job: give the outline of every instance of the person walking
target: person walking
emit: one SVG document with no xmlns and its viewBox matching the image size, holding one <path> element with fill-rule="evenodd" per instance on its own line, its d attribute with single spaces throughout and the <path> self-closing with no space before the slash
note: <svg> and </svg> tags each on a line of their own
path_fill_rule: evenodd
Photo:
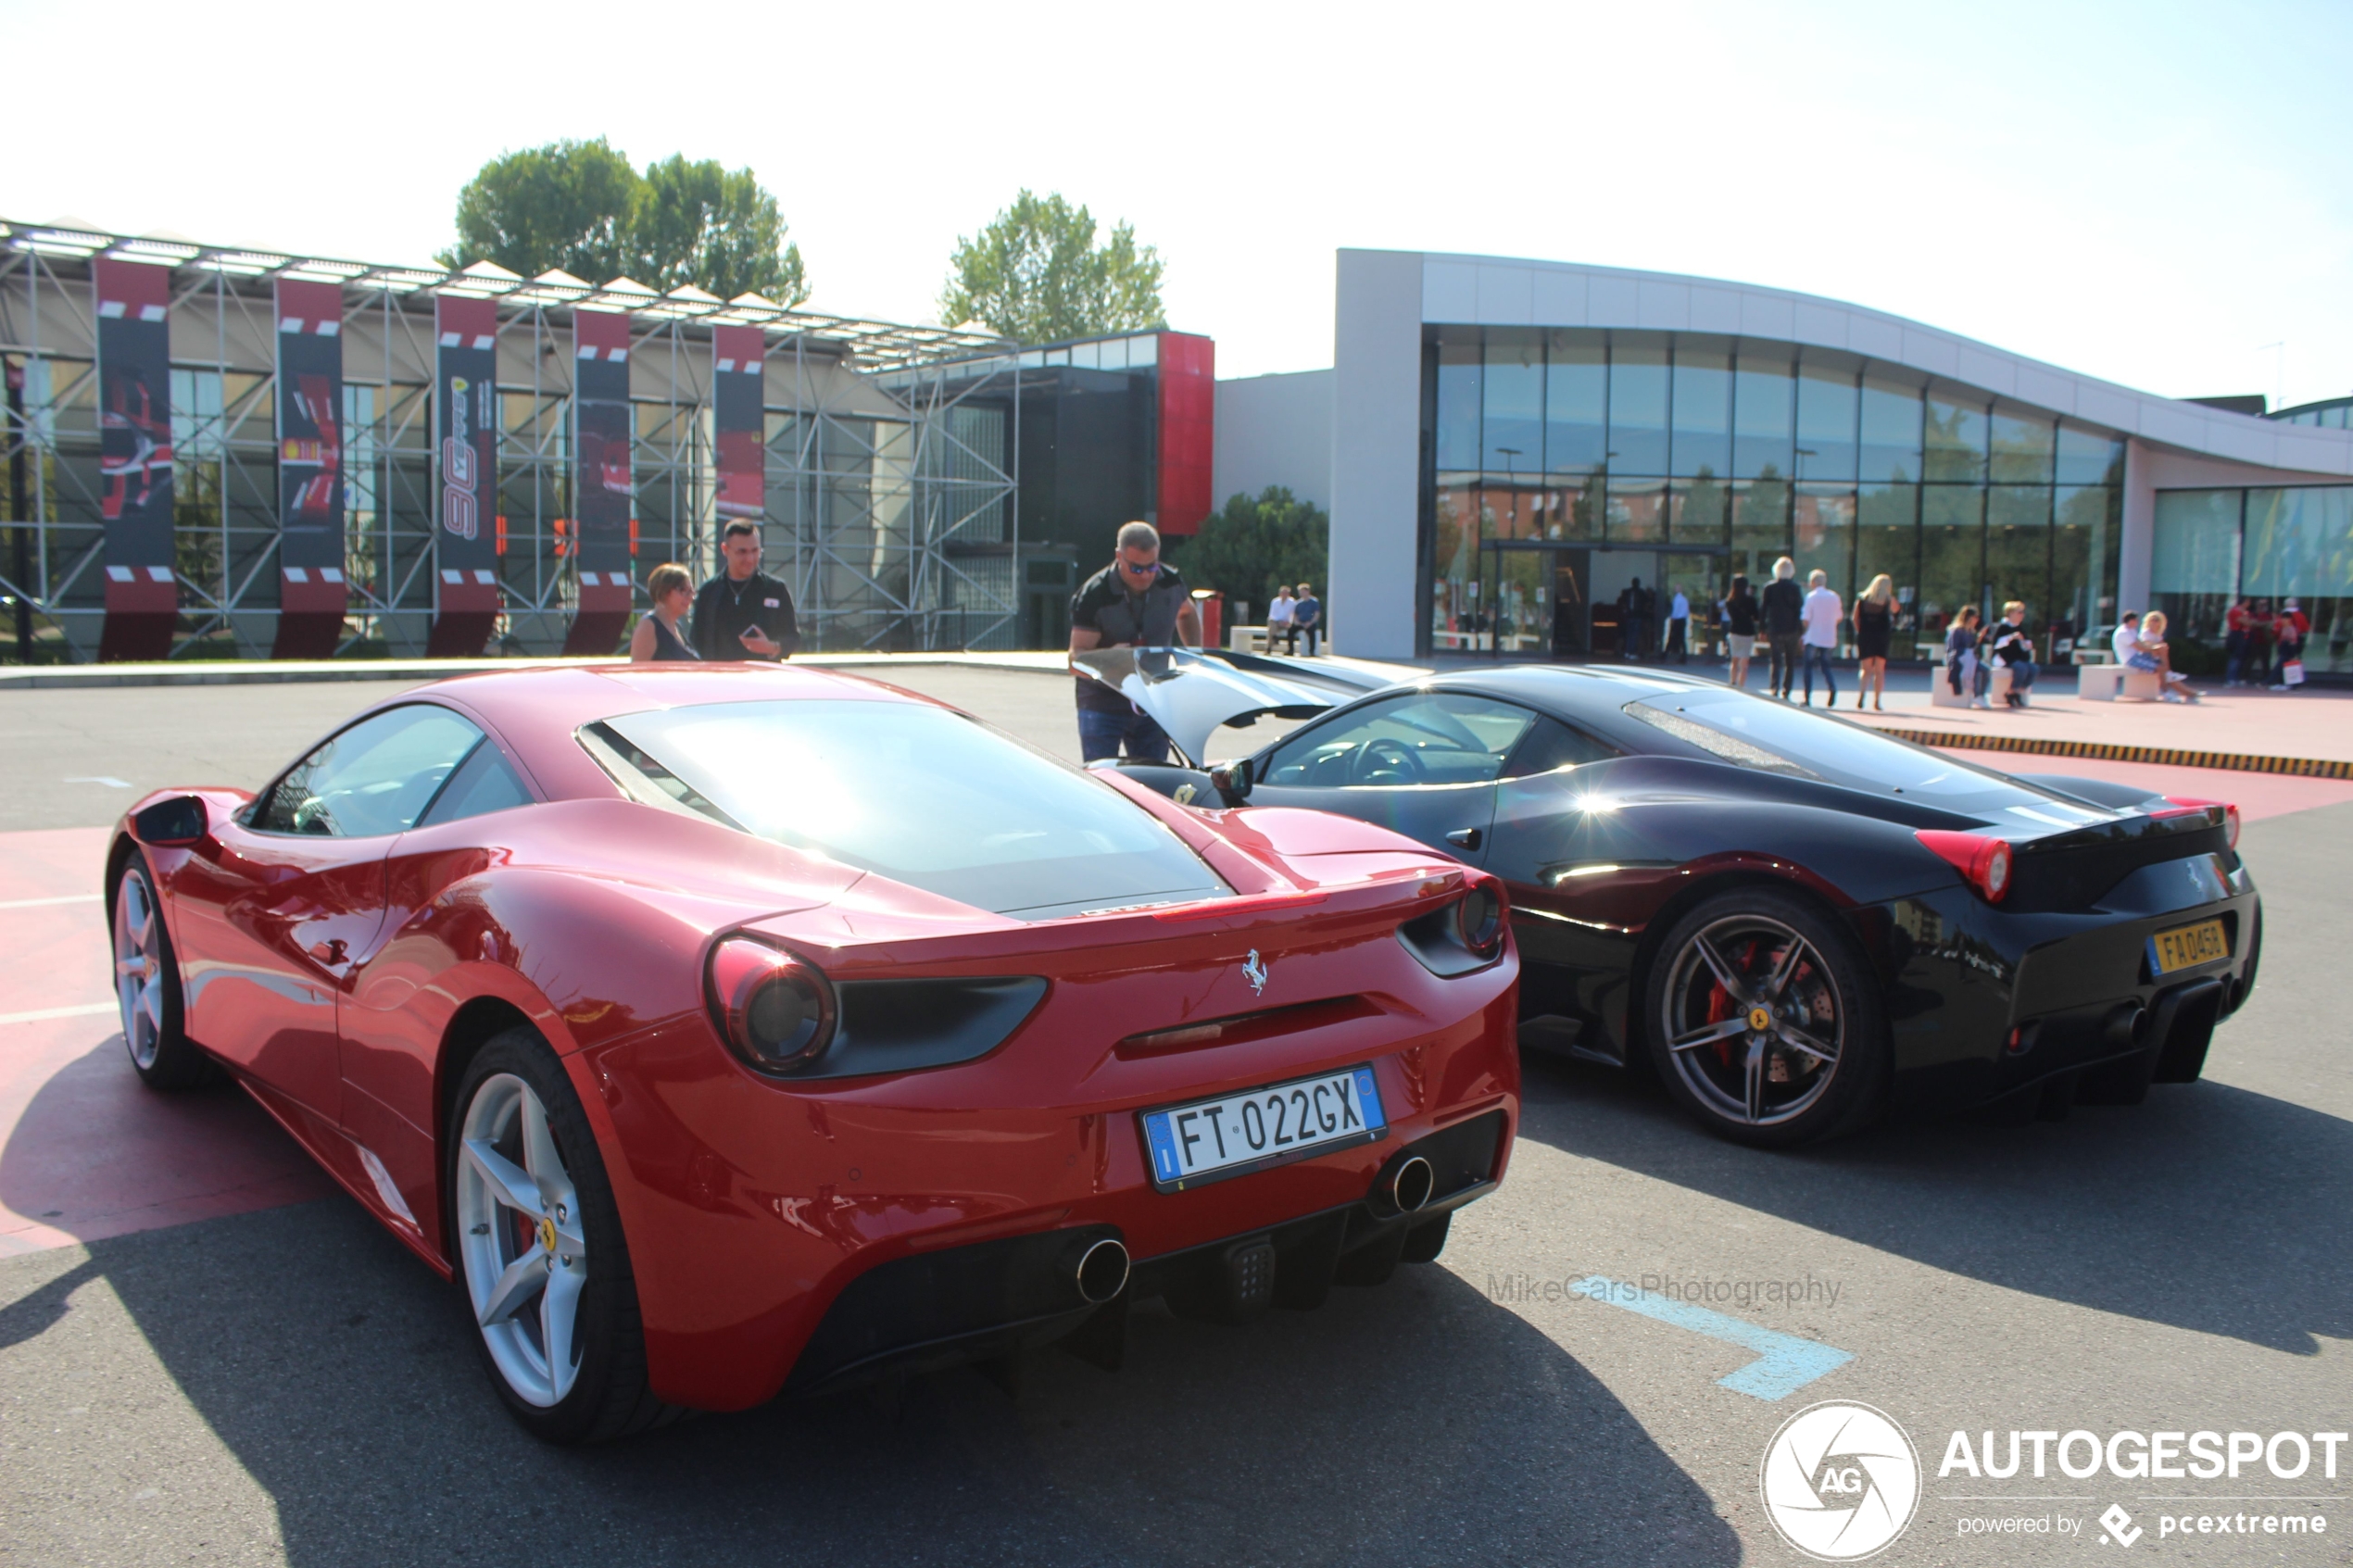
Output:
<svg viewBox="0 0 2353 1568">
<path fill-rule="evenodd" d="M 1800 607 L 1803 621 L 1802 653 L 1804 669 L 1805 706 L 1811 707 L 1814 671 L 1820 668 L 1826 690 L 1826 707 L 1835 709 L 1836 691 L 1831 660 L 1838 646 L 1838 633 L 1844 612 L 1841 596 L 1828 585 L 1827 571 L 1818 568 L 1808 574 L 1808 590 Z"/>
<path fill-rule="evenodd" d="M 1745 574 L 1735 574 L 1731 580 L 1730 590 L 1721 608 L 1730 659 L 1729 684 L 1743 689 L 1755 648 L 1759 621 L 1759 605 Z"/>
<path fill-rule="evenodd" d="M 690 613 L 696 596 L 691 576 L 684 565 L 666 563 L 652 570 L 646 583 L 654 607 L 650 612 L 640 617 L 632 633 L 628 656 L 632 662 L 699 662 L 699 657 L 678 630 L 681 620 Z"/>
<path fill-rule="evenodd" d="M 2032 639 L 2024 628 L 2025 608 L 2021 601 L 2006 602 L 2003 621 L 1994 628 L 1991 653 L 1994 664 L 2009 672 L 2009 680 L 2005 705 L 2015 709 L 2028 707 L 2028 694 L 2038 673 Z"/>
<path fill-rule="evenodd" d="M 1762 621 L 1769 646 L 1768 689 L 1771 695 L 1787 701 L 1793 683 L 1796 666 L 1802 655 L 1803 631 L 1803 596 L 1794 579 L 1795 568 L 1793 559 L 1782 556 L 1774 564 L 1774 581 L 1766 586 L 1760 599 Z"/>
<path fill-rule="evenodd" d="M 1688 664 L 1690 612 L 1689 599 L 1681 587 L 1676 586 L 1672 591 L 1668 610 L 1666 652 L 1672 655 L 1678 664 Z"/>
<path fill-rule="evenodd" d="M 2225 615 L 2225 683 L 2227 687 L 2237 687 L 2245 684 L 2242 678 L 2246 659 L 2251 617 L 2249 600 L 2244 595 L 2233 599 Z"/>
<path fill-rule="evenodd" d="M 1085 582 L 1072 599 L 1069 651 L 1074 654 L 1101 647 L 1199 646 L 1201 624 L 1189 590 L 1177 570 L 1160 561 L 1160 535 L 1149 522 L 1129 521 L 1118 532 L 1114 560 Z M 1127 698 L 1099 682 L 1081 676 L 1076 681 L 1077 723 L 1083 760 L 1090 763 L 1126 755 L 1132 761 L 1166 762 L 1171 743 L 1164 731 Z"/>
<path fill-rule="evenodd" d="M 720 548 L 726 569 L 705 583 L 694 600 L 690 645 L 702 660 L 781 660 L 797 649 L 800 641 L 790 592 L 783 583 L 761 572 L 762 545 L 759 526 L 739 519 L 725 525 Z"/>
<path fill-rule="evenodd" d="M 1277 651 L 1278 643 L 1292 645 L 1284 651 L 1295 651 L 1295 632 L 1293 624 L 1295 602 L 1290 585 L 1283 584 L 1277 587 L 1274 599 L 1268 605 L 1266 625 L 1266 650 L 1270 655 Z"/>
<path fill-rule="evenodd" d="M 1306 640 L 1306 657 L 1316 657 L 1322 617 L 1322 607 L 1311 584 L 1302 583 L 1298 588 L 1293 612 L 1293 623 L 1298 634 L 1303 634 Z"/>
<path fill-rule="evenodd" d="M 1874 711 L 1883 711 L 1883 696 L 1895 608 L 1892 579 L 1882 572 L 1873 579 L 1855 606 L 1853 620 L 1858 660 L 1857 710 L 1869 695 Z"/>
<path fill-rule="evenodd" d="M 2272 689 L 2286 691 L 2300 690 L 2305 681 L 2304 647 L 2309 639 L 2309 621 L 2296 598 L 2287 598 L 2274 619 L 2274 633 L 2278 655 L 2279 684 Z"/>
</svg>

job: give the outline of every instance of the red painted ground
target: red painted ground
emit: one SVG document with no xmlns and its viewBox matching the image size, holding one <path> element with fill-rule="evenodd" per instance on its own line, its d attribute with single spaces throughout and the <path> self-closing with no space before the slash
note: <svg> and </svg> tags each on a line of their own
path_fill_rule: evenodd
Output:
<svg viewBox="0 0 2353 1568">
<path fill-rule="evenodd" d="M 125 1054 L 109 1002 L 107 932 L 97 887 L 107 834 L 96 828 L 0 834 L 0 1257 L 320 1197 L 336 1190 L 303 1152 L 243 1094 L 229 1088 L 172 1097 L 149 1093 L 138 1083 Z M 102 1006 L 108 1011 L 12 1022 L 25 1013 Z M 74 902 L 25 904 L 62 897 Z"/>
<path fill-rule="evenodd" d="M 169 1097 L 144 1090 L 131 1069 L 110 1009 L 107 922 L 96 893 L 106 830 L 72 829 L 0 834 L 0 1257 L 308 1199 L 337 1190 L 301 1150 L 245 1096 L 230 1088 Z M 2003 755 L 2012 771 L 2060 772 L 2139 784 L 2162 794 L 2234 801 L 2247 822 L 2353 800 L 2353 782 L 2197 769 Z M 23 1015 L 82 1008 L 100 1010 L 70 1016 L 27 1020 Z M 1953 756 L 1984 765 L 1996 754 L 1956 748 Z"/>
</svg>

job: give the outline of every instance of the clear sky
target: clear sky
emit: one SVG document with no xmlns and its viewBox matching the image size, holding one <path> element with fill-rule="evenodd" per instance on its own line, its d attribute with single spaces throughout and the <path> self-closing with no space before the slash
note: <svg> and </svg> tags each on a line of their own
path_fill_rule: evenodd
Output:
<svg viewBox="0 0 2353 1568">
<path fill-rule="evenodd" d="M 0 2 L 12 129 L 0 171 L 0 212 L 384 261 L 422 259 L 449 241 L 456 192 L 487 157 L 554 138 L 605 135 L 640 163 L 677 151 L 751 167 L 778 196 L 812 272 L 814 308 L 900 320 L 932 320 L 950 250 L 1027 184 L 1126 220 L 1165 257 L 1171 324 L 1216 337 L 1221 375 L 1327 366 L 1336 246 L 1450 250 L 1680 271 L 1796 289 L 1880 308 L 2166 395 L 2261 392 L 2296 403 L 2353 390 L 2353 4 L 1477 4 L 1423 6 L 887 4 L 217 6 Z"/>
</svg>

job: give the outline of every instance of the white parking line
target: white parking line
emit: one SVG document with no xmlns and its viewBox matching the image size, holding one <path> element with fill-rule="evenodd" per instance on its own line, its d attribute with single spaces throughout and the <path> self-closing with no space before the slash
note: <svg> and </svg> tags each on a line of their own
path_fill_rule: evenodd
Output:
<svg viewBox="0 0 2353 1568">
<path fill-rule="evenodd" d="M 95 893 L 71 895 L 5 901 L 0 901 L 0 910 L 6 910 L 61 905 L 102 900 L 102 895 Z"/>
</svg>

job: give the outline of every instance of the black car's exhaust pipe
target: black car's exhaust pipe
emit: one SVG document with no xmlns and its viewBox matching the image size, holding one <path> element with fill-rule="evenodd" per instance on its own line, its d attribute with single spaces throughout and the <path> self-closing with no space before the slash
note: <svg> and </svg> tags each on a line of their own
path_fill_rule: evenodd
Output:
<svg viewBox="0 0 2353 1568">
<path fill-rule="evenodd" d="M 2108 1044 L 2119 1047 L 2138 1047 L 2147 1045 L 2151 1026 L 2149 1010 L 2136 1002 L 2126 1002 L 2111 1010 L 2103 1027 L 2103 1037 Z"/>
<path fill-rule="evenodd" d="M 1416 1212 L 1427 1205 L 1434 1192 L 1435 1173 L 1428 1161 L 1419 1155 L 1410 1155 L 1385 1169 L 1376 1183 L 1376 1194 L 1398 1212 L 1403 1214 Z"/>
<path fill-rule="evenodd" d="M 1065 1252 L 1065 1270 L 1083 1300 L 1091 1305 L 1102 1305 L 1114 1299 L 1126 1286 L 1130 1270 L 1130 1257 L 1123 1243 L 1108 1236 L 1076 1241 Z"/>
</svg>

